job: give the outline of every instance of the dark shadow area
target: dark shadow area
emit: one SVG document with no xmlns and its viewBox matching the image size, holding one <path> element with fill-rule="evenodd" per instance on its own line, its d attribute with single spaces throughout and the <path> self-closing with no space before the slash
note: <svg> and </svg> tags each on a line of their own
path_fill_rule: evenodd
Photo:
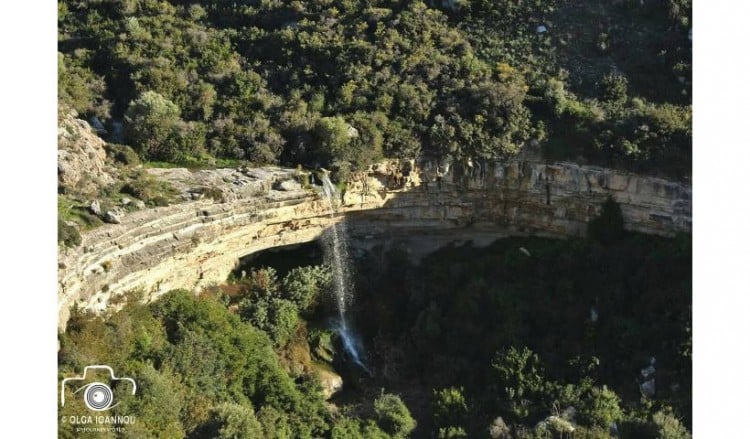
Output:
<svg viewBox="0 0 750 439">
<path fill-rule="evenodd" d="M 256 252 L 245 256 L 241 258 L 237 267 L 231 274 L 239 278 L 244 270 L 247 274 L 253 269 L 264 267 L 273 267 L 282 279 L 291 269 L 301 266 L 314 265 L 319 265 L 323 264 L 323 250 L 319 241 L 315 240 L 307 243 L 297 244 L 272 248 Z"/>
</svg>

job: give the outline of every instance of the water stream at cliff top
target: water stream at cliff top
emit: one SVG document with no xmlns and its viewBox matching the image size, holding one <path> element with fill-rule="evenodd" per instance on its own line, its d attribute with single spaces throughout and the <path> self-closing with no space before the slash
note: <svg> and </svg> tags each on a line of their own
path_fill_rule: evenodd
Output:
<svg viewBox="0 0 750 439">
<path fill-rule="evenodd" d="M 364 363 L 361 353 L 361 344 L 351 328 L 347 318 L 347 309 L 353 298 L 353 289 L 349 271 L 350 261 L 347 246 L 347 233 L 345 221 L 335 222 L 324 235 L 326 260 L 332 266 L 332 280 L 334 297 L 339 315 L 339 319 L 336 329 L 342 338 L 345 350 L 354 362 L 371 375 L 370 371 Z M 323 192 L 330 205 L 332 219 L 337 209 L 339 195 L 336 188 L 324 172 L 321 178 L 323 185 Z"/>
</svg>

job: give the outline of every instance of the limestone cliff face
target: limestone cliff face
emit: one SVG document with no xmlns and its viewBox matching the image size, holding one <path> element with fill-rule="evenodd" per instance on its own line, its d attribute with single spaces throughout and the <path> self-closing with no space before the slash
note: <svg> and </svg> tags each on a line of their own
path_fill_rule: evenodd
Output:
<svg viewBox="0 0 750 439">
<path fill-rule="evenodd" d="M 106 186 L 114 181 L 111 173 L 115 171 L 106 162 L 106 154 L 103 140 L 93 132 L 87 122 L 77 118 L 75 112 L 67 112 L 60 119 L 58 129 L 58 186 L 61 191 L 71 193 L 86 193 L 95 192 L 97 188 Z"/>
<path fill-rule="evenodd" d="M 315 186 L 303 188 L 295 171 L 277 168 L 238 171 L 222 170 L 191 172 L 181 169 L 151 171 L 184 191 L 186 203 L 138 211 L 124 217 L 121 224 L 110 224 L 84 234 L 81 247 L 59 250 L 59 324 L 63 329 L 72 305 L 98 312 L 117 303 L 120 295 L 134 289 L 142 289 L 150 299 L 174 288 L 196 289 L 223 282 L 242 256 L 268 248 L 314 240 L 335 221 L 346 220 L 353 236 L 375 236 L 392 233 L 424 234 L 443 233 L 470 236 L 474 233 L 500 237 L 512 235 L 573 236 L 584 234 L 587 222 L 597 214 L 601 204 L 609 194 L 621 205 L 627 229 L 666 236 L 691 230 L 691 190 L 690 185 L 616 171 L 567 163 L 548 164 L 538 160 L 515 160 L 450 169 L 427 162 L 387 162 L 352 177 L 342 198 L 343 208 L 331 216 L 330 206 Z M 197 194 L 213 193 L 207 187 L 224 195 L 210 199 Z"/>
<path fill-rule="evenodd" d="M 690 185 L 657 178 L 566 162 L 548 163 L 538 159 L 489 163 L 460 169 L 446 169 L 430 162 L 420 163 L 406 180 L 407 185 L 416 177 L 416 187 L 396 192 L 378 188 L 373 195 L 372 188 L 363 188 L 362 182 L 355 182 L 348 187 L 352 189 L 345 198 L 349 209 L 356 210 L 358 197 L 367 204 L 383 198 L 378 210 L 353 213 L 349 216 L 355 229 L 370 228 L 374 231 L 409 228 L 418 230 L 441 229 L 456 229 L 489 230 L 511 234 L 529 234 L 557 237 L 584 235 L 588 221 L 598 214 L 602 203 L 610 195 L 621 205 L 627 229 L 652 234 L 667 236 L 691 230 L 692 201 Z M 382 172 L 373 175 L 383 176 Z"/>
</svg>

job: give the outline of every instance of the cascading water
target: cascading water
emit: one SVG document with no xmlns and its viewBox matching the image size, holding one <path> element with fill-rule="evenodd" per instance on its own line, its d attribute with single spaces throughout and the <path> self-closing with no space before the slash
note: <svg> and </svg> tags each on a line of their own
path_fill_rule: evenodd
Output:
<svg viewBox="0 0 750 439">
<path fill-rule="evenodd" d="M 371 375 L 360 354 L 361 344 L 351 329 L 347 320 L 346 311 L 352 300 L 353 290 L 349 270 L 349 258 L 347 246 L 347 234 L 345 221 L 334 222 L 332 227 L 324 234 L 326 259 L 332 267 L 333 291 L 339 315 L 339 320 L 336 328 L 342 338 L 345 350 L 354 362 Z M 323 192 L 330 205 L 331 211 L 331 217 L 334 217 L 338 202 L 338 192 L 324 171 L 321 177 Z"/>
</svg>

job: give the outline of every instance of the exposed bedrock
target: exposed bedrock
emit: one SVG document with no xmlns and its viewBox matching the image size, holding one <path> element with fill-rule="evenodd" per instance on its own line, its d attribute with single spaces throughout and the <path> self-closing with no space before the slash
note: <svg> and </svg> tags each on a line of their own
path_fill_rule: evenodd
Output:
<svg viewBox="0 0 750 439">
<path fill-rule="evenodd" d="M 285 169 L 217 170 L 191 172 L 184 169 L 150 170 L 158 177 L 170 181 L 192 201 L 139 211 L 124 216 L 119 224 L 109 224 L 83 234 L 80 247 L 59 249 L 59 325 L 63 329 L 73 305 L 97 312 L 121 302 L 118 297 L 134 289 L 142 289 L 149 300 L 174 288 L 197 289 L 224 281 L 241 257 L 266 248 L 312 241 L 335 221 L 347 220 L 351 236 L 369 238 L 402 234 L 414 239 L 419 236 L 480 237 L 484 239 L 515 235 L 537 235 L 553 237 L 579 236 L 585 232 L 587 222 L 598 213 L 602 202 L 610 195 L 621 205 L 627 229 L 665 236 L 691 231 L 691 185 L 618 171 L 574 164 L 519 159 L 487 164 L 464 165 L 456 170 L 426 162 L 384 162 L 369 171 L 352 175 L 343 197 L 344 207 L 338 215 L 330 216 L 330 206 L 320 195 L 319 188 L 299 186 L 297 171 Z M 213 192 L 200 189 L 219 189 L 224 196 L 209 198 L 196 194 Z"/>
</svg>

